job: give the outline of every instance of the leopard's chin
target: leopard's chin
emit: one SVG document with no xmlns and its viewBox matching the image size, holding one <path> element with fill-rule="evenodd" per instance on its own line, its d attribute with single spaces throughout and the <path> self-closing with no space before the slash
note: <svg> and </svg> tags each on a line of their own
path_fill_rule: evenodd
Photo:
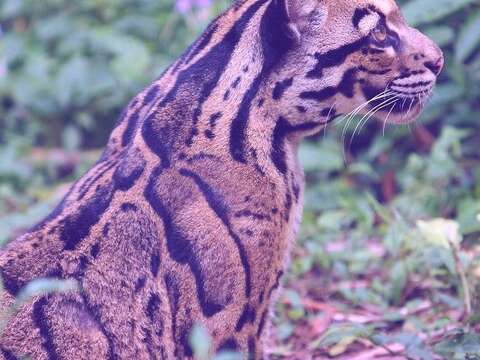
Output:
<svg viewBox="0 0 480 360">
<path fill-rule="evenodd" d="M 394 112 L 390 113 L 390 116 L 388 116 L 388 112 L 383 111 L 384 117 L 379 116 L 381 120 L 385 121 L 390 124 L 399 125 L 403 125 L 412 123 L 416 121 L 422 112 L 424 108 L 423 104 L 420 100 L 416 99 L 414 100 L 406 99 L 405 104 L 403 98 L 398 101 L 400 102 L 395 105 Z"/>
</svg>

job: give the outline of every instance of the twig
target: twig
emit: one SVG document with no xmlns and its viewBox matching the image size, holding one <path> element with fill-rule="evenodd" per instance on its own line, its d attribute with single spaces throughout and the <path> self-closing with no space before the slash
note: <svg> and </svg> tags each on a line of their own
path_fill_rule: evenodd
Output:
<svg viewBox="0 0 480 360">
<path fill-rule="evenodd" d="M 461 262 L 460 255 L 460 246 L 449 236 L 447 236 L 450 247 L 451 247 L 454 258 L 456 269 L 461 281 L 461 283 L 463 290 L 463 297 L 465 309 L 464 314 L 464 320 L 468 322 L 472 315 L 472 302 L 470 290 L 465 270 Z"/>
<path fill-rule="evenodd" d="M 388 356 L 401 356 L 408 360 L 416 360 L 408 355 L 405 351 L 395 351 L 389 348 L 387 345 L 383 344 L 377 342 L 372 339 L 369 340 L 375 345 L 379 347 L 380 347 L 386 351 L 387 351 L 388 354 L 380 355 L 375 356 L 378 358 Z"/>
</svg>

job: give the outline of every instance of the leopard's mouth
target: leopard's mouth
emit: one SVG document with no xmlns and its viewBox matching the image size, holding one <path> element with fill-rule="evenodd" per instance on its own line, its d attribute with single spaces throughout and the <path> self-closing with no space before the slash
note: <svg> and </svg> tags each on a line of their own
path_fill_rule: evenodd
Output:
<svg viewBox="0 0 480 360">
<path fill-rule="evenodd" d="M 402 94 L 393 93 L 382 101 L 376 100 L 372 102 L 372 106 L 377 105 L 378 112 L 381 113 L 380 118 L 384 120 L 385 122 L 395 124 L 407 124 L 415 121 L 422 111 L 429 97 L 429 93 L 424 93 L 413 96 L 405 96 Z"/>
<path fill-rule="evenodd" d="M 369 108 L 376 113 L 382 114 L 382 118 L 387 122 L 395 124 L 406 124 L 415 121 L 423 110 L 426 103 L 432 94 L 435 82 L 428 80 L 406 83 L 395 80 L 390 83 L 386 89 L 371 88 L 367 88 L 362 89 L 369 100 Z"/>
<path fill-rule="evenodd" d="M 429 98 L 431 94 L 432 89 L 425 91 L 418 92 L 410 94 L 401 93 L 389 88 L 385 93 L 385 95 L 379 99 L 372 98 L 370 103 L 370 107 L 375 108 L 381 107 L 380 111 L 384 111 L 387 110 L 391 113 L 396 114 L 405 114 L 406 116 L 414 110 L 422 110 L 426 102 Z"/>
</svg>

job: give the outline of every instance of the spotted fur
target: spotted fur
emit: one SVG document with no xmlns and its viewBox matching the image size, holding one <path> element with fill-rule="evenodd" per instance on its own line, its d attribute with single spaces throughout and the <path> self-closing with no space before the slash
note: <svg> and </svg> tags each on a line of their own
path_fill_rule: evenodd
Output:
<svg viewBox="0 0 480 360">
<path fill-rule="evenodd" d="M 34 279 L 46 277 L 77 280 L 81 288 L 75 292 L 37 296 L 25 304 L 8 323 L 0 339 L 0 359 L 15 359 L 26 355 L 33 359 L 164 359 L 192 358 L 188 337 L 193 326 L 200 322 L 213 337 L 213 351 L 225 349 L 240 351 L 249 359 L 264 358 L 263 340 L 269 325 L 269 313 L 288 260 L 289 249 L 295 237 L 302 212 L 303 176 L 296 154 L 300 139 L 320 131 L 337 116 L 359 108 L 359 114 L 378 109 L 378 118 L 395 123 L 411 122 L 419 113 L 443 64 L 441 51 L 428 38 L 406 25 L 393 0 L 248 0 L 239 2 L 212 23 L 205 32 L 160 78 L 133 99 L 122 115 L 99 162 L 76 182 L 51 215 L 0 252 L 0 269 L 5 288 L 1 302 L 3 310 L 12 305 L 21 288 Z"/>
</svg>

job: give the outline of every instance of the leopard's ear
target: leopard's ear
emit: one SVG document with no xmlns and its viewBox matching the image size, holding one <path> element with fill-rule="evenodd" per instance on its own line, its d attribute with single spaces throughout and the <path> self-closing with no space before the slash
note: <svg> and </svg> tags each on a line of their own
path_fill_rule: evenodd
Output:
<svg viewBox="0 0 480 360">
<path fill-rule="evenodd" d="M 326 20 L 325 0 L 272 0 L 268 6 L 261 23 L 261 37 L 264 41 L 264 45 L 268 45 L 271 51 L 276 52 L 279 56 L 285 53 L 296 45 L 300 44 L 304 33 L 311 29 L 321 27 Z"/>
<path fill-rule="evenodd" d="M 277 0 L 282 2 L 289 20 L 289 27 L 295 32 L 297 37 L 300 38 L 303 32 L 308 31 L 309 26 L 321 26 L 327 16 L 327 7 L 324 0 Z"/>
</svg>

